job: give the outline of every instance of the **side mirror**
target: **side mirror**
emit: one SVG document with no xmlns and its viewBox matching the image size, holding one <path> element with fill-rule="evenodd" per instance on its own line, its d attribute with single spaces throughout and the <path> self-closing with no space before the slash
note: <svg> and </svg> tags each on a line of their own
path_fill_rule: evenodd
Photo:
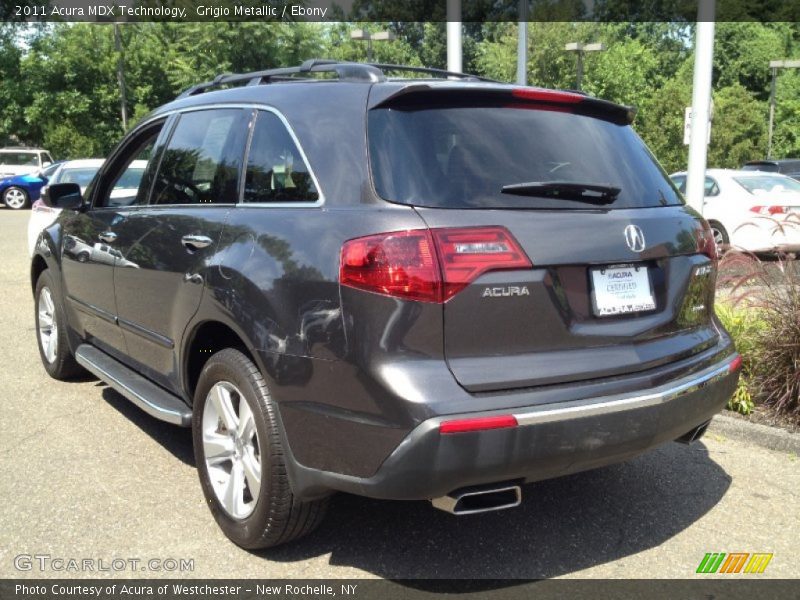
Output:
<svg viewBox="0 0 800 600">
<path fill-rule="evenodd" d="M 79 210 L 83 205 L 83 200 L 81 190 L 79 185 L 75 183 L 57 183 L 49 186 L 44 192 L 42 196 L 43 201 L 48 207 L 73 210 Z"/>
</svg>

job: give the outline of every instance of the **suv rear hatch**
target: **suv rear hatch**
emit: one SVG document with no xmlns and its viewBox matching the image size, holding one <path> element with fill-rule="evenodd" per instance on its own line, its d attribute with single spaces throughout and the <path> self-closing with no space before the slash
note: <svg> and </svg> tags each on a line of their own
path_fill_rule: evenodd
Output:
<svg viewBox="0 0 800 600">
<path fill-rule="evenodd" d="M 526 88 L 438 85 L 413 85 L 374 97 L 368 120 L 372 175 L 377 193 L 386 200 L 414 206 L 432 232 L 445 281 L 460 269 L 475 267 L 451 297 L 444 296 L 444 351 L 451 372 L 464 388 L 475 393 L 625 375 L 688 357 L 715 344 L 718 335 L 711 318 L 714 282 L 714 247 L 702 218 L 687 207 L 659 165 L 629 125 L 630 109 L 571 93 Z M 506 261 L 512 252 L 523 253 L 523 263 Z"/>
</svg>

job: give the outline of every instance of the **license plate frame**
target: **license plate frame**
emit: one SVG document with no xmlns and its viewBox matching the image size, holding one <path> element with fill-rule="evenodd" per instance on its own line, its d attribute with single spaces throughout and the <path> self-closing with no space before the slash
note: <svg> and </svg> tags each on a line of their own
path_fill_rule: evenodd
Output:
<svg viewBox="0 0 800 600">
<path fill-rule="evenodd" d="M 625 263 L 590 267 L 589 273 L 592 307 L 594 316 L 602 318 L 623 316 L 652 311 L 656 309 L 656 304 L 650 269 L 647 264 Z"/>
</svg>

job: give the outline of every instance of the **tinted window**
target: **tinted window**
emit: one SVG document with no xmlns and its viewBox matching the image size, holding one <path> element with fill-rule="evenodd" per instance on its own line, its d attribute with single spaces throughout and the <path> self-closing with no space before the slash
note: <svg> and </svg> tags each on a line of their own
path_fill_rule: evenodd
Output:
<svg viewBox="0 0 800 600">
<path fill-rule="evenodd" d="M 279 118 L 272 113 L 259 110 L 249 151 L 244 194 L 244 201 L 269 203 L 286 202 L 313 202 L 319 199 L 319 194 L 305 162 L 289 132 Z"/>
<path fill-rule="evenodd" d="M 238 199 L 238 182 L 243 158 L 247 124 L 247 113 L 238 109 L 222 109 L 193 112 L 181 115 L 164 152 L 156 179 L 152 204 L 182 204 L 235 203 Z"/>
<path fill-rule="evenodd" d="M 385 199 L 412 205 L 454 208 L 523 208 L 586 209 L 588 204 L 562 198 L 525 196 L 500 193 L 503 186 L 533 182 L 565 182 L 601 184 L 619 187 L 621 191 L 609 208 L 635 208 L 683 203 L 654 158 L 631 128 L 588 116 L 571 113 L 496 106 L 466 107 L 438 107 L 421 109 L 376 109 L 369 112 L 369 134 L 371 165 L 376 191 Z"/>
<path fill-rule="evenodd" d="M 160 122 L 148 129 L 126 149 L 118 163 L 119 167 L 111 167 L 114 173 L 108 185 L 104 185 L 103 196 L 97 206 L 118 207 L 141 205 L 147 202 L 148 194 L 152 181 L 152 175 L 148 178 L 143 176 L 149 166 L 154 169 L 158 154 L 157 140 L 164 123 Z"/>
</svg>

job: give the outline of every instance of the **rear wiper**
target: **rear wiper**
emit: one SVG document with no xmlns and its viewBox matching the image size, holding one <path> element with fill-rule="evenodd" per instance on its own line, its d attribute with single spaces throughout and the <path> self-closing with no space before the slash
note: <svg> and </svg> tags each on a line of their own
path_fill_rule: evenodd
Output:
<svg viewBox="0 0 800 600">
<path fill-rule="evenodd" d="M 530 182 L 507 185 L 502 187 L 501 192 L 507 194 L 542 197 L 559 199 L 560 198 L 596 204 L 612 204 L 622 189 L 605 184 L 581 183 L 562 181 L 549 181 L 547 182 Z"/>
</svg>

